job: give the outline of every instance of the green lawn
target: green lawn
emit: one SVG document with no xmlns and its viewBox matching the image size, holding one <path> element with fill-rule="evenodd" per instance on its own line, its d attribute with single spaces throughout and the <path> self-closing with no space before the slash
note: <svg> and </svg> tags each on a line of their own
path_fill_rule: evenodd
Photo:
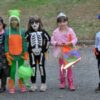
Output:
<svg viewBox="0 0 100 100">
<path fill-rule="evenodd" d="M 51 35 L 52 33 L 52 32 L 56 27 L 56 17 L 58 13 L 58 12 L 63 11 L 66 13 L 69 18 L 69 23 L 71 27 L 73 27 L 79 39 L 94 39 L 95 33 L 100 30 L 100 22 L 97 18 L 97 15 L 100 11 L 100 0 L 4 0 L 0 0 L 0 15 L 2 15 L 5 19 L 6 23 L 8 23 L 8 10 L 11 9 L 20 9 L 21 11 L 21 17 L 22 21 L 21 21 L 23 26 L 26 27 L 27 27 L 28 17 L 34 14 L 35 14 L 39 15 L 42 19 L 44 26 Z"/>
</svg>

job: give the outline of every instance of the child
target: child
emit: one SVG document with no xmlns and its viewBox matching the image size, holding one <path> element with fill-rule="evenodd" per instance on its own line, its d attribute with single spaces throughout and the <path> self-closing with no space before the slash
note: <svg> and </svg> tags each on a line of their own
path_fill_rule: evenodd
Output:
<svg viewBox="0 0 100 100">
<path fill-rule="evenodd" d="M 4 92 L 6 89 L 6 83 L 7 77 L 9 73 L 9 68 L 7 62 L 7 61 L 5 54 L 4 50 L 5 52 L 4 47 L 5 31 L 5 26 L 6 26 L 1 16 L 0 19 L 0 72 L 1 84 L 0 93 Z"/>
<path fill-rule="evenodd" d="M 24 30 L 21 29 L 20 24 L 20 20 L 19 15 L 20 17 L 20 11 L 18 10 L 10 10 L 9 13 L 10 14 L 9 21 L 9 28 L 6 32 L 5 44 L 5 48 L 6 56 L 10 66 L 10 80 L 9 78 L 8 83 L 9 93 L 15 93 L 15 81 L 16 67 L 18 67 L 19 68 L 22 64 L 23 66 L 24 60 L 27 60 L 28 59 L 27 44 L 26 46 L 25 34 Z M 23 79 L 19 78 L 18 82 L 19 86 L 19 87 L 21 90 L 21 92 L 26 92 L 26 88 L 24 84 Z"/>
<path fill-rule="evenodd" d="M 36 78 L 37 68 L 39 65 L 39 69 L 41 77 L 41 82 L 40 91 L 44 92 L 44 90 L 45 92 L 47 88 L 46 83 L 46 78 L 45 63 L 45 54 L 46 54 L 49 47 L 50 41 L 50 37 L 47 32 L 43 29 L 43 26 L 40 18 L 36 15 L 31 17 L 30 17 L 28 25 L 28 29 L 26 33 L 26 35 L 27 41 L 29 45 L 28 46 L 28 50 L 29 54 L 30 64 L 33 69 L 34 71 L 35 69 L 35 75 L 32 76 L 31 79 L 32 84 L 31 89 L 31 91 L 36 91 L 37 89 L 36 82 Z"/>
<path fill-rule="evenodd" d="M 63 68 L 63 70 L 61 70 L 62 65 L 64 65 L 64 58 L 63 54 L 64 50 L 68 50 L 66 52 L 70 51 L 70 48 L 75 46 L 75 45 L 77 42 L 77 38 L 75 34 L 75 33 L 71 27 L 69 27 L 68 18 L 65 14 L 61 12 L 57 17 L 57 20 L 58 28 L 55 29 L 53 33 L 53 35 L 51 39 L 51 42 L 54 47 L 54 56 L 59 58 L 60 72 L 60 88 L 63 89 L 65 88 L 66 84 L 66 78 L 65 80 L 66 75 L 65 77 L 66 72 Z M 68 86 L 71 91 L 74 91 L 75 89 L 73 81 L 72 73 L 72 69 L 70 66 L 67 70 L 67 76 L 68 82 Z"/>
<path fill-rule="evenodd" d="M 100 92 L 100 32 L 98 32 L 96 33 L 95 42 L 95 46 L 94 51 L 97 61 L 98 67 L 99 77 L 99 81 L 98 86 L 95 90 L 96 92 Z M 100 19 L 100 13 L 98 16 L 98 19 Z"/>
</svg>

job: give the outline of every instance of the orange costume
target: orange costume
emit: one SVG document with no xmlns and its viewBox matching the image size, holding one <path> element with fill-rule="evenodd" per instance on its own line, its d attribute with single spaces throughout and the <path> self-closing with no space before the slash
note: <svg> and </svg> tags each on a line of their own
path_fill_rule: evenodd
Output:
<svg viewBox="0 0 100 100">
<path fill-rule="evenodd" d="M 20 24 L 19 13 L 19 11 L 15 10 L 11 10 L 10 13 L 9 22 L 10 26 L 9 24 L 9 28 L 10 29 L 6 30 L 5 47 L 5 50 L 7 59 L 11 68 L 10 73 L 10 78 L 8 82 L 9 90 L 10 93 L 14 93 L 15 91 L 15 84 L 14 86 L 15 81 L 16 67 L 17 64 L 18 68 L 22 65 L 23 65 L 25 59 L 26 61 L 28 58 L 27 47 L 25 46 L 27 46 L 25 37 L 25 33 L 24 30 L 22 30 L 18 25 L 18 29 L 14 28 L 11 26 L 12 20 L 12 19 L 16 19 L 18 23 L 19 24 Z M 23 81 L 24 80 L 19 78 L 19 87 L 20 87 L 22 92 L 26 91 Z"/>
</svg>

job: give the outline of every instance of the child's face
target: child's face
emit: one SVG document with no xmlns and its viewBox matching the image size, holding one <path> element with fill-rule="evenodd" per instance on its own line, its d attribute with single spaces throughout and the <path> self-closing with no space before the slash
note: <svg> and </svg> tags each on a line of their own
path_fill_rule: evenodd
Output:
<svg viewBox="0 0 100 100">
<path fill-rule="evenodd" d="M 63 16 L 62 16 L 58 18 L 57 19 L 57 23 L 59 28 L 62 29 L 66 28 L 68 25 L 68 18 Z"/>
<path fill-rule="evenodd" d="M 39 28 L 39 22 L 37 21 L 35 21 L 31 23 L 31 28 L 32 26 L 33 30 L 37 31 Z"/>
<path fill-rule="evenodd" d="M 12 18 L 11 20 L 11 24 L 10 22 L 12 28 L 17 28 L 19 24 L 17 19 L 16 18 Z"/>
<path fill-rule="evenodd" d="M 2 31 L 3 27 L 3 25 L 0 21 L 0 31 Z"/>
<path fill-rule="evenodd" d="M 67 25 L 68 27 L 68 21 L 62 21 L 58 23 L 58 27 L 62 28 L 61 29 L 66 27 Z"/>
</svg>

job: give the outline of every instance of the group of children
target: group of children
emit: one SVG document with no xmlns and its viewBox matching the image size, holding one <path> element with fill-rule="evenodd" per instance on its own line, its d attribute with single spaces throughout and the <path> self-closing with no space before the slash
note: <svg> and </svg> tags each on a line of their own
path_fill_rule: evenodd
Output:
<svg viewBox="0 0 100 100">
<path fill-rule="evenodd" d="M 9 13 L 10 14 L 9 21 L 9 25 L 7 29 L 5 31 L 5 26 L 3 27 L 4 23 L 2 22 L 3 18 L 0 23 L 1 27 L 1 33 L 4 37 L 5 38 L 1 40 L 2 44 L 1 42 L 2 49 L 0 58 L 1 60 L 0 62 L 4 64 L 0 65 L 1 70 L 0 74 L 1 78 L 1 87 L 0 92 L 4 92 L 6 89 L 6 87 L 7 76 L 5 77 L 6 79 L 5 79 L 3 74 L 7 75 L 4 72 L 7 68 L 9 69 L 8 74 L 9 78 L 8 81 L 8 85 L 9 93 L 15 93 L 15 88 L 16 72 L 17 67 L 18 69 L 23 65 L 24 65 L 25 60 L 29 60 L 27 59 L 29 58 L 31 68 L 35 71 L 35 74 L 31 76 L 31 81 L 32 85 L 30 89 L 31 91 L 35 91 L 37 90 L 36 81 L 36 75 L 38 65 L 39 67 L 39 68 L 41 76 L 41 84 L 40 91 L 46 91 L 47 88 L 46 83 L 46 79 L 45 62 L 45 56 L 49 47 L 50 43 L 50 37 L 48 33 L 43 29 L 43 26 L 41 20 L 38 16 L 32 16 L 29 18 L 28 27 L 27 31 L 23 30 L 20 25 L 20 20 L 19 15 L 20 17 L 20 11 L 18 10 L 10 10 Z M 21 91 L 22 92 L 26 92 L 26 87 L 24 83 L 24 79 L 19 77 L 18 81 L 18 85 Z M 2 36 L 0 39 L 3 38 Z M 4 71 L 2 71 L 3 69 Z M 4 83 L 5 81 L 5 85 Z M 3 67 L 5 68 L 2 68 Z"/>
<path fill-rule="evenodd" d="M 59 13 L 57 17 L 57 27 L 53 32 L 51 39 L 49 35 L 44 29 L 40 18 L 36 15 L 29 18 L 28 27 L 26 32 L 22 29 L 20 24 L 20 20 L 19 15 L 20 17 L 20 11 L 18 10 L 10 10 L 9 13 L 9 25 L 7 29 L 5 29 L 6 25 L 3 20 L 1 16 L 0 19 L 0 64 L 0 72 L 1 84 L 0 93 L 4 92 L 6 89 L 6 85 L 7 77 L 9 77 L 8 82 L 7 81 L 9 93 L 15 93 L 15 87 L 16 67 L 20 68 L 19 67 L 25 63 L 23 62 L 29 58 L 29 62 L 31 67 L 35 72 L 36 73 L 32 75 L 30 79 L 32 84 L 30 88 L 30 91 L 34 92 L 35 91 L 38 89 L 36 83 L 36 79 L 37 69 L 39 66 L 39 69 L 41 77 L 41 82 L 40 91 L 42 91 L 43 92 L 47 90 L 46 79 L 45 61 L 46 57 L 50 44 L 52 44 L 54 49 L 54 56 L 58 58 L 59 68 L 60 88 L 63 89 L 66 87 L 66 71 L 67 73 L 68 86 L 69 90 L 74 91 L 75 89 L 73 78 L 72 68 L 71 66 L 67 68 L 67 71 L 64 69 L 61 70 L 62 65 L 65 65 L 65 61 L 63 52 L 69 52 L 71 49 L 72 48 L 76 50 L 75 48 L 76 42 L 77 44 L 77 39 L 76 35 L 74 31 L 70 26 L 69 28 L 68 18 L 63 12 Z M 19 77 L 18 81 L 18 85 L 22 93 L 23 92 L 27 92 L 26 87 L 22 78 Z M 99 63 L 98 66 L 100 65 Z"/>
</svg>

